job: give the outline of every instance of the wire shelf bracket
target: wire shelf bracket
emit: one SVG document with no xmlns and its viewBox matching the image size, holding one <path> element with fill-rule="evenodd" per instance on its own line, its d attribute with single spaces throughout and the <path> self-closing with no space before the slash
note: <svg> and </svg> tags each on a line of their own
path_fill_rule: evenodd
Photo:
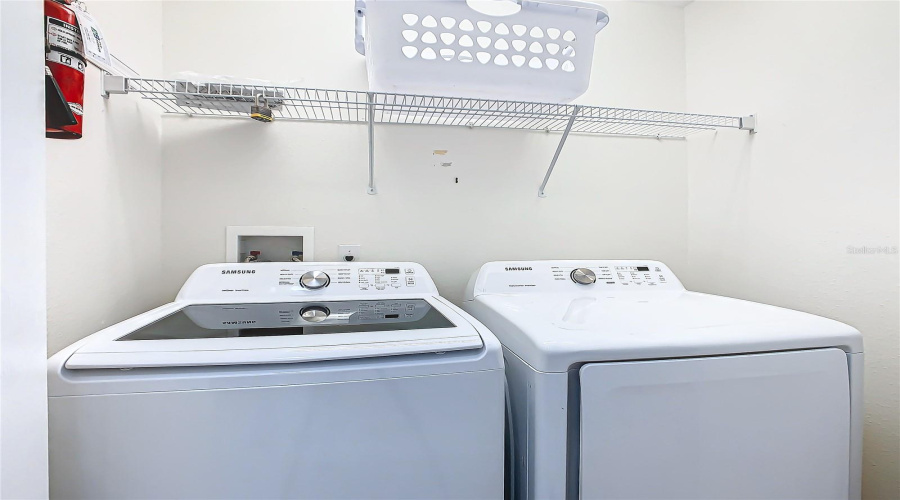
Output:
<svg viewBox="0 0 900 500">
<path fill-rule="evenodd" d="M 103 96 L 132 93 L 159 106 L 165 114 L 212 117 L 248 117 L 257 95 L 263 96 L 276 121 L 285 120 L 365 124 L 368 132 L 368 194 L 377 194 L 375 179 L 375 125 L 390 124 L 449 126 L 539 131 L 560 133 L 561 137 L 538 192 L 539 197 L 546 197 L 545 189 L 570 134 L 648 137 L 659 139 L 682 139 L 699 132 L 728 128 L 757 133 L 756 115 L 740 116 L 710 115 L 579 105 L 452 97 L 230 83 L 206 83 L 177 80 L 162 80 L 104 73 L 102 79 Z"/>
<path fill-rule="evenodd" d="M 100 69 L 101 81 L 101 96 L 107 100 L 111 94 L 123 94 L 128 93 L 127 78 L 140 78 L 139 73 L 126 63 L 119 58 L 114 54 L 110 54 L 110 59 L 113 66 L 107 66 L 90 59 L 91 64 Z"/>
<path fill-rule="evenodd" d="M 367 115 L 368 139 L 368 184 L 367 193 L 371 195 L 377 194 L 377 190 L 375 186 L 374 171 L 374 125 L 375 105 L 374 94 L 370 92 L 367 95 L 368 108 Z"/>
<path fill-rule="evenodd" d="M 562 134 L 562 135 L 548 169 L 538 191 L 538 196 L 542 198 L 546 197 L 545 188 L 548 182 L 562 150 L 580 111 L 581 107 L 576 105 L 569 119 L 565 129 Z"/>
<path fill-rule="evenodd" d="M 741 117 L 740 128 L 742 130 L 748 130 L 752 134 L 758 133 L 757 124 L 757 119 L 756 115 L 748 115 L 750 116 Z"/>
<path fill-rule="evenodd" d="M 111 94 L 124 94 L 128 93 L 127 82 L 127 78 L 123 76 L 111 74 L 103 71 L 101 75 L 102 91 L 102 96 L 108 99 Z"/>
</svg>

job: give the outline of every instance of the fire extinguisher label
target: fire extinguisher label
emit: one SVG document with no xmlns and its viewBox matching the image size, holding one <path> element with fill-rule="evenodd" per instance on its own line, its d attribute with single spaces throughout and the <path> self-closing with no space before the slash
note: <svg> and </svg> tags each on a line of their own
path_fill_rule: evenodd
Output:
<svg viewBox="0 0 900 500">
<path fill-rule="evenodd" d="M 75 55 L 80 55 L 84 53 L 80 31 L 76 26 L 52 17 L 47 17 L 47 40 L 51 48 L 60 49 L 71 52 Z"/>
<path fill-rule="evenodd" d="M 47 61 L 67 66 L 83 73 L 85 72 L 86 64 L 83 58 L 55 50 L 51 50 L 46 57 Z"/>
<path fill-rule="evenodd" d="M 68 105 L 73 114 L 80 116 L 83 116 L 83 109 L 82 104 L 73 102 L 69 102 Z"/>
</svg>

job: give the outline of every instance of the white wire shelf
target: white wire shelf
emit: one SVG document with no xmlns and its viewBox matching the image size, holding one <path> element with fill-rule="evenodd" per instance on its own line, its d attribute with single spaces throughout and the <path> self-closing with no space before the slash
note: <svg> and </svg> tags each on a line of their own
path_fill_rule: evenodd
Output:
<svg viewBox="0 0 900 500">
<path fill-rule="evenodd" d="M 156 104 L 167 114 L 218 117 L 249 117 L 251 107 L 259 96 L 263 96 L 265 104 L 271 108 L 275 121 L 286 120 L 357 123 L 369 125 L 370 168 L 369 193 L 375 194 L 374 174 L 373 124 L 435 125 L 559 132 L 563 135 L 539 192 L 541 196 L 569 133 L 680 139 L 704 131 L 728 128 L 755 131 L 755 117 L 710 115 L 576 105 L 400 94 L 277 86 L 248 85 L 224 83 L 200 83 L 183 81 L 123 77 L 108 75 L 104 79 L 104 94 L 134 93 Z"/>
</svg>

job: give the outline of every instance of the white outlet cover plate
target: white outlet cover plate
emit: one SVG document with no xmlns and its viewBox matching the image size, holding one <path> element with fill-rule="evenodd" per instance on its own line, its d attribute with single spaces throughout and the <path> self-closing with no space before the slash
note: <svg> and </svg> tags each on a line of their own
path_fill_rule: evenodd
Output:
<svg viewBox="0 0 900 500">
<path fill-rule="evenodd" d="M 357 244 L 343 244 L 339 246 L 339 256 L 342 258 L 346 256 L 353 256 L 355 259 L 359 256 L 361 245 Z"/>
</svg>

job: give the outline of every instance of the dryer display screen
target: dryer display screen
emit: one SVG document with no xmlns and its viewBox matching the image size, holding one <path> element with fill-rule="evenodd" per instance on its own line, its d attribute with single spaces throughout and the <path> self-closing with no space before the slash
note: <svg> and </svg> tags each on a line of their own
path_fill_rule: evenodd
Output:
<svg viewBox="0 0 900 500">
<path fill-rule="evenodd" d="M 650 270 L 649 266 L 616 266 L 615 269 L 618 272 L 649 272 Z"/>
</svg>

